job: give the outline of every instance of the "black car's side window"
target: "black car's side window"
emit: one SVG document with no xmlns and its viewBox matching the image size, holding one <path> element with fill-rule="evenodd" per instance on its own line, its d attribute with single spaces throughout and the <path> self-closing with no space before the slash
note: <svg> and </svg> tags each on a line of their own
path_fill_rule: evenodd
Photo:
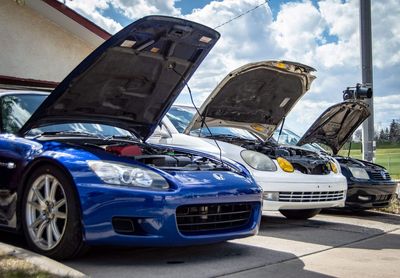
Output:
<svg viewBox="0 0 400 278">
<path fill-rule="evenodd" d="M 29 119 L 33 113 L 43 101 L 46 97 L 43 95 L 27 95 L 20 94 L 16 95 L 6 95 L 1 98 L 1 109 L 2 131 L 4 133 L 16 133 L 25 123 Z"/>
</svg>

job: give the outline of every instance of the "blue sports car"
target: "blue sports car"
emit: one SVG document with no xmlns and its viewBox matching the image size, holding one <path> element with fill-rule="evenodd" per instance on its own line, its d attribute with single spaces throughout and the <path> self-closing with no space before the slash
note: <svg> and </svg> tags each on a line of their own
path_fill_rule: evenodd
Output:
<svg viewBox="0 0 400 278">
<path fill-rule="evenodd" d="M 0 91 L 1 118 L 0 153 L 0 228 L 23 232 L 30 247 L 35 251 L 57 259 L 71 258 L 79 254 L 87 245 L 172 246 L 213 243 L 257 234 L 261 214 L 261 190 L 243 167 L 235 162 L 189 150 L 152 145 L 145 142 L 178 95 L 187 81 L 220 37 L 216 31 L 196 23 L 171 17 L 151 16 L 132 23 L 101 45 L 70 73 L 49 96 L 45 93 Z"/>
</svg>

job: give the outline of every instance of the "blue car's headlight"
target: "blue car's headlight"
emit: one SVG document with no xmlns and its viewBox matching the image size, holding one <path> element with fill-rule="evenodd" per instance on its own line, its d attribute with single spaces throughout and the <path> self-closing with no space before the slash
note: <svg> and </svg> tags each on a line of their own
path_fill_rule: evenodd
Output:
<svg viewBox="0 0 400 278">
<path fill-rule="evenodd" d="M 113 162 L 97 161 L 87 161 L 88 165 L 101 180 L 108 184 L 127 186 L 132 186 L 149 188 L 156 189 L 169 189 L 169 184 L 163 177 L 151 170 L 138 166 L 132 166 Z"/>
</svg>

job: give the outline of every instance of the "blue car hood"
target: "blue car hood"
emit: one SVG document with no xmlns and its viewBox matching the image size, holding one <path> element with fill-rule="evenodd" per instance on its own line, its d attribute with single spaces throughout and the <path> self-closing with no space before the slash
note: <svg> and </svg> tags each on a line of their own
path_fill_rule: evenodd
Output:
<svg viewBox="0 0 400 278">
<path fill-rule="evenodd" d="M 141 19 L 131 24 L 113 36 L 96 49 L 73 70 L 54 90 L 19 131 L 21 135 L 26 134 L 30 129 L 42 126 L 65 123 L 92 123 L 105 124 L 122 128 L 132 132 L 144 141 L 150 136 L 164 115 L 177 97 L 187 81 L 218 40 L 220 35 L 213 29 L 187 20 L 161 16 L 150 16 Z"/>
</svg>

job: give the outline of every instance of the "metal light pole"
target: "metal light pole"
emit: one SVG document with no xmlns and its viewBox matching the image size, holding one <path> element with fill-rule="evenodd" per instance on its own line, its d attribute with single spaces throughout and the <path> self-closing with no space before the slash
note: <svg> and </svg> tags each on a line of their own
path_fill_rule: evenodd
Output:
<svg viewBox="0 0 400 278">
<path fill-rule="evenodd" d="M 360 0 L 360 22 L 361 54 L 362 76 L 362 83 L 373 89 L 373 76 L 372 55 L 371 12 L 371 0 Z M 369 106 L 371 114 L 369 118 L 362 123 L 362 142 L 363 158 L 364 160 L 372 162 L 374 158 L 374 148 L 373 144 L 374 140 L 374 117 L 373 98 L 373 94 L 372 97 L 364 100 Z"/>
</svg>

